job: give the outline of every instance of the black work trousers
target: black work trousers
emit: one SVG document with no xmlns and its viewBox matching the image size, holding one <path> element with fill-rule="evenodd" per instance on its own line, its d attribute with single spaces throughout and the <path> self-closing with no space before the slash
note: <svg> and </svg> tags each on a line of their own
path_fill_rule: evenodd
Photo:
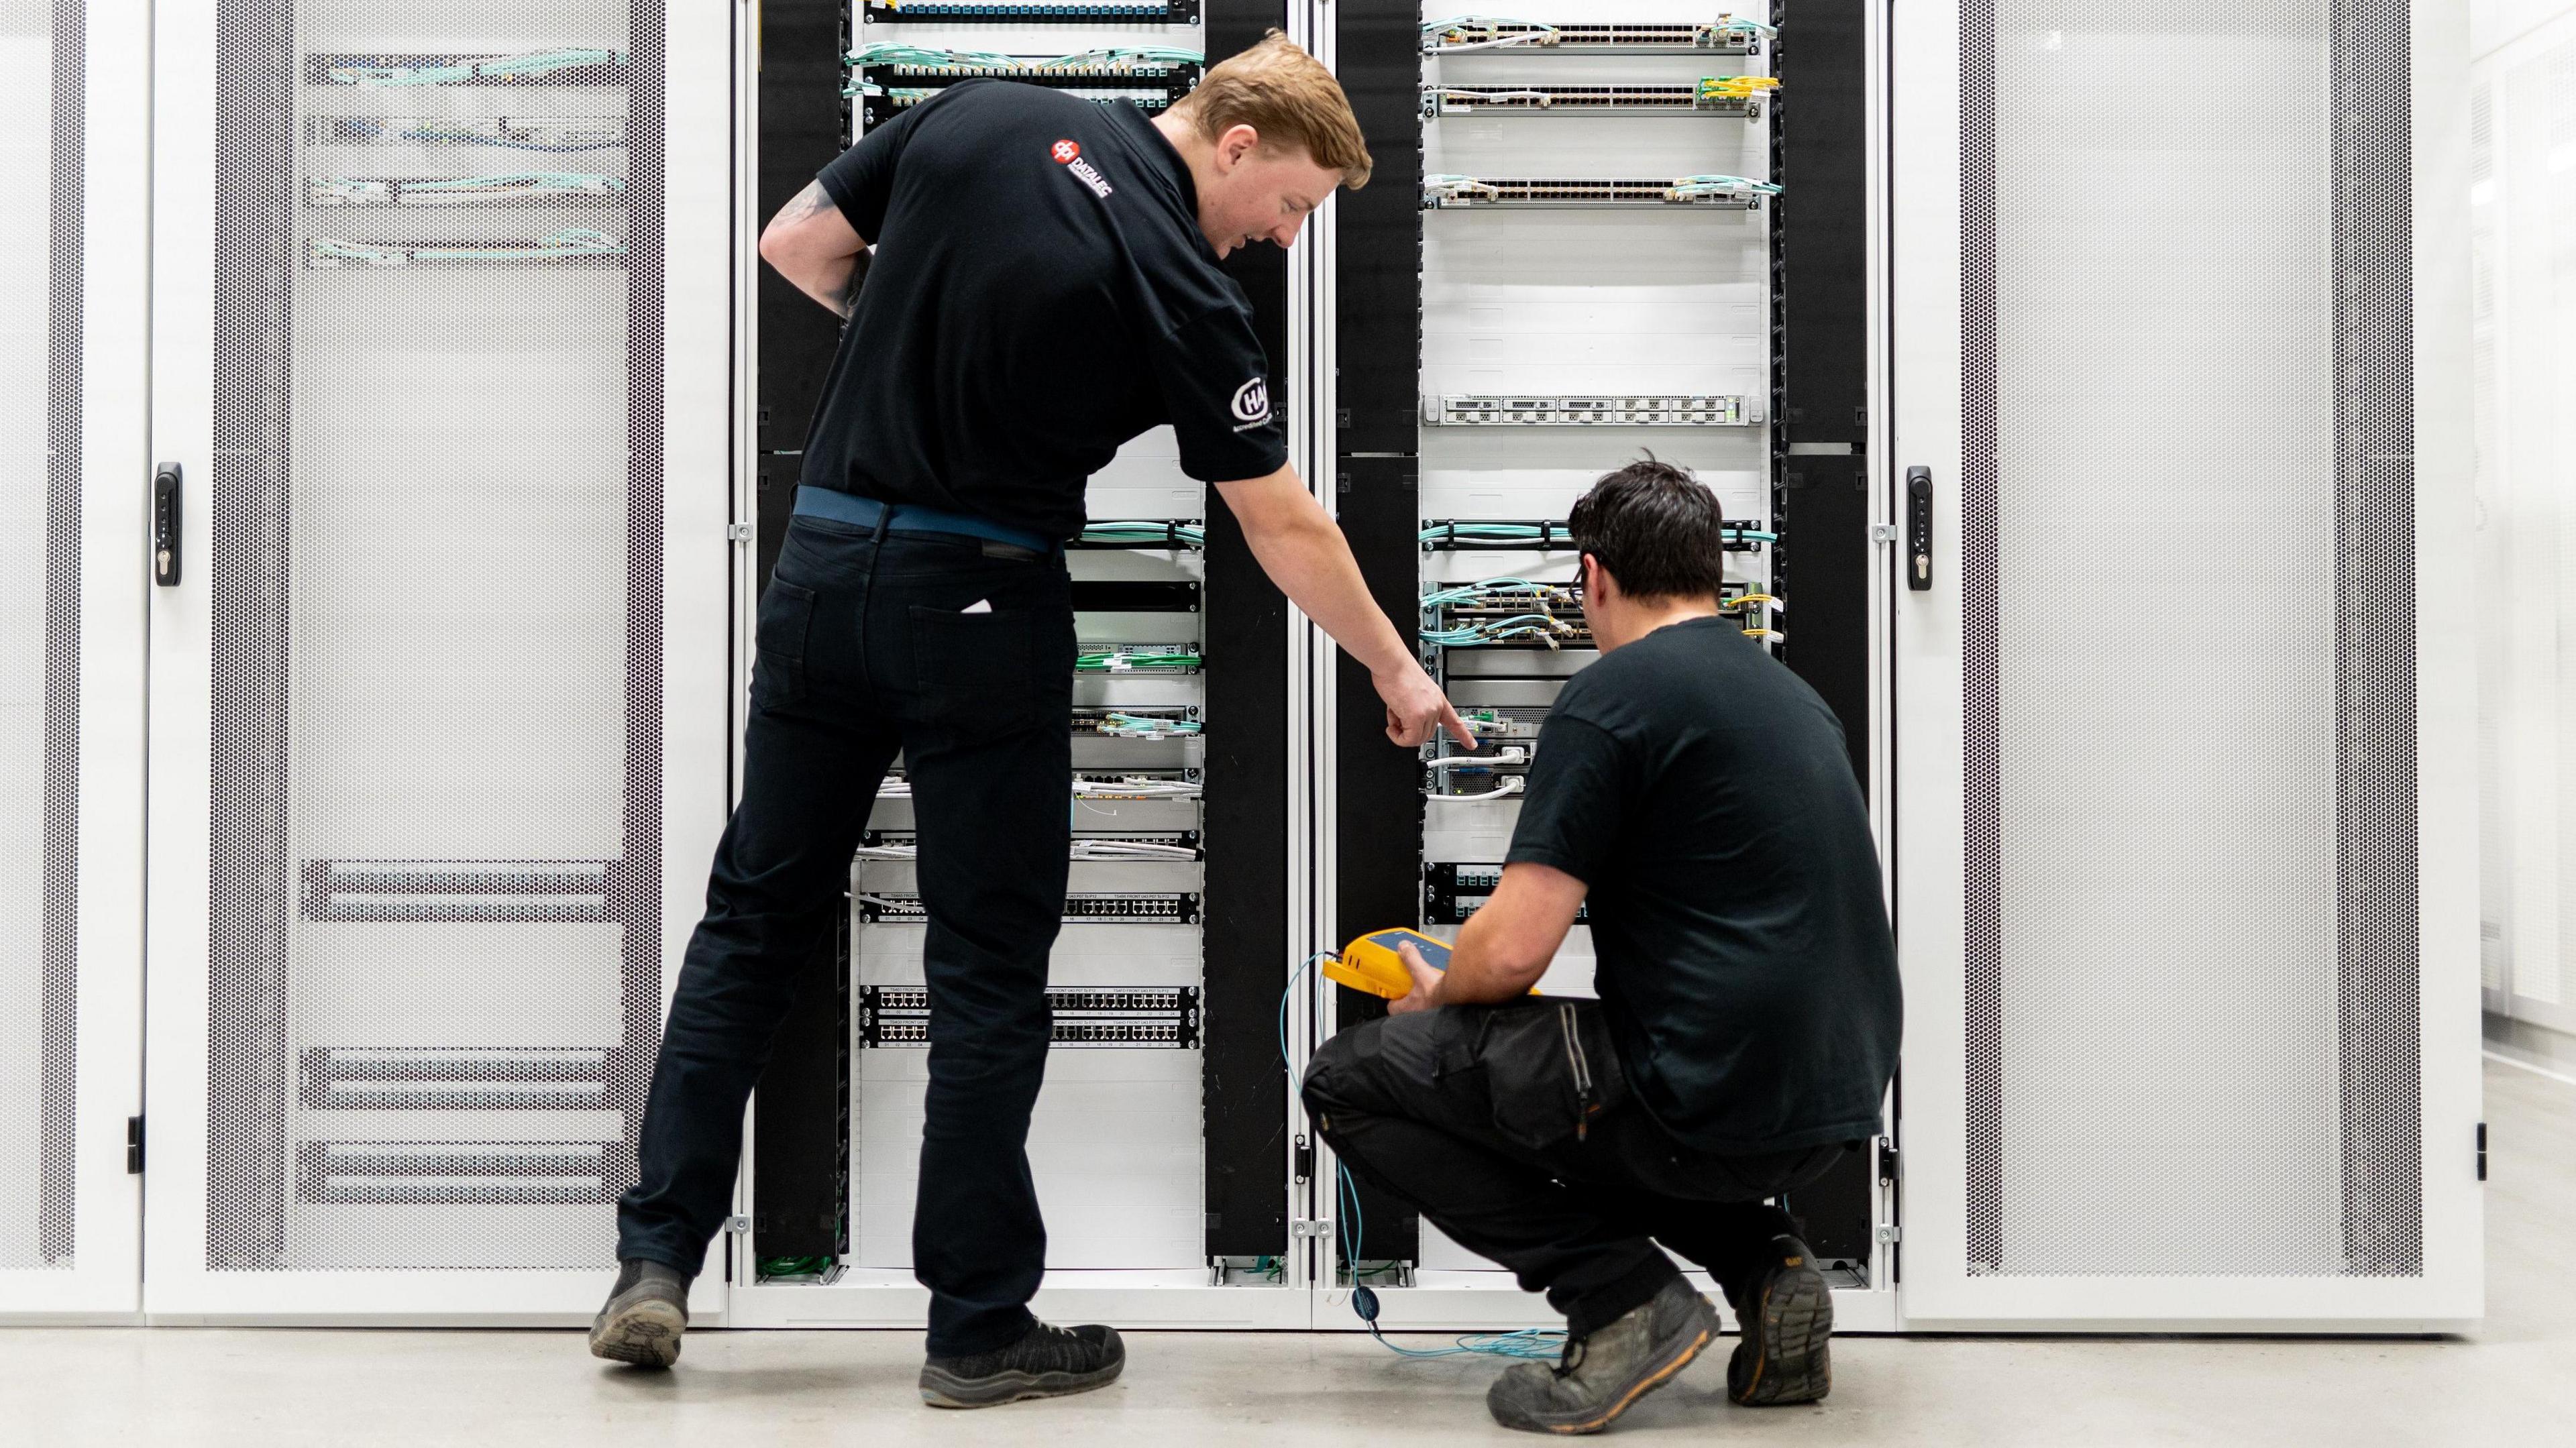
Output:
<svg viewBox="0 0 2576 1448">
<path fill-rule="evenodd" d="M 640 1183 L 619 1200 L 619 1252 L 695 1272 L 730 1207 L 746 1103 L 791 1003 L 798 972 L 831 925 L 881 781 L 900 749 L 916 815 L 918 888 L 928 915 L 924 960 L 930 1007 L 927 1097 L 913 1235 L 914 1273 L 932 1292 L 928 1347 L 935 1356 L 986 1351 L 1020 1337 L 1044 1266 L 1045 1235 L 1024 1147 L 1052 1030 L 1045 987 L 1068 878 L 1071 680 L 1076 652 L 1069 580 L 1062 559 L 946 535 L 885 534 L 798 515 L 760 605 L 742 792 L 712 865 L 706 914 L 689 943 L 657 1063 L 640 1142 Z"/>
<path fill-rule="evenodd" d="M 1796 1230 L 1786 1211 L 1765 1201 L 1813 1181 L 1852 1145 L 1844 1142 L 1745 1157 L 1704 1153 L 1674 1140 L 1627 1091 L 1597 1001 L 1551 1000 L 1496 1006 L 1447 1007 L 1370 1022 L 1338 1033 L 1320 1048 L 1304 1082 L 1304 1099 L 1322 1134 L 1356 1176 L 1412 1207 L 1462 1245 L 1513 1270 L 1524 1290 L 1541 1291 L 1581 1337 L 1650 1299 L 1680 1273 L 1657 1243 L 1709 1270 L 1732 1302 L 1761 1274 L 1772 1237 Z"/>
</svg>

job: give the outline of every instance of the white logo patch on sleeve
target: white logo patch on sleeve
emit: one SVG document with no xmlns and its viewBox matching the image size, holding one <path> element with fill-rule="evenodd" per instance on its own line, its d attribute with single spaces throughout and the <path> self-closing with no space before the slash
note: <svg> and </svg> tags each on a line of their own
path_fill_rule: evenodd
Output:
<svg viewBox="0 0 2576 1448">
<path fill-rule="evenodd" d="M 1255 376 L 1240 386 L 1234 394 L 1231 403 L 1231 412 L 1240 424 L 1235 430 L 1241 432 L 1265 424 L 1271 419 L 1266 377 Z"/>
</svg>

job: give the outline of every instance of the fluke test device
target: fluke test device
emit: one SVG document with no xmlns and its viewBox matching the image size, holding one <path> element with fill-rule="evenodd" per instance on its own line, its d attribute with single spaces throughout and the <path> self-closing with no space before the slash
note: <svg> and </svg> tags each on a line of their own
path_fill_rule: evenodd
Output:
<svg viewBox="0 0 2576 1448">
<path fill-rule="evenodd" d="M 1326 977 L 1351 988 L 1389 999 L 1399 999 L 1411 993 L 1414 983 L 1411 973 L 1396 953 L 1399 943 L 1413 943 L 1426 964 L 1445 971 L 1451 955 L 1451 945 L 1410 929 L 1394 928 L 1369 933 L 1352 941 L 1337 957 L 1328 957 L 1322 965 Z"/>
</svg>

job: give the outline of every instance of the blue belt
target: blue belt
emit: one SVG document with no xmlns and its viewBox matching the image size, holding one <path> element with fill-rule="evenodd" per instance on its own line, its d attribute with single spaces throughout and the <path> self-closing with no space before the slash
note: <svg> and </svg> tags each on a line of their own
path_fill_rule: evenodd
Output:
<svg viewBox="0 0 2576 1448">
<path fill-rule="evenodd" d="M 890 504 L 827 488 L 801 486 L 796 489 L 795 514 L 822 517 L 874 531 L 913 534 L 929 533 L 959 535 L 996 541 L 1043 554 L 1053 553 L 1062 545 L 1033 532 L 1008 527 L 975 516 L 908 504 Z"/>
</svg>

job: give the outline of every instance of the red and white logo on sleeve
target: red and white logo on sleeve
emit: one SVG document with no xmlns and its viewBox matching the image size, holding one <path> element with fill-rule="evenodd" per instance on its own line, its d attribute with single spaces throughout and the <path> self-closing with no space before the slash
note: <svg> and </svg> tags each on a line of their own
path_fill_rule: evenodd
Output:
<svg viewBox="0 0 2576 1448">
<path fill-rule="evenodd" d="M 1069 165 L 1081 156 L 1081 148 L 1078 143 L 1070 139 L 1060 139 L 1051 147 L 1051 156 L 1057 163 Z"/>
</svg>

